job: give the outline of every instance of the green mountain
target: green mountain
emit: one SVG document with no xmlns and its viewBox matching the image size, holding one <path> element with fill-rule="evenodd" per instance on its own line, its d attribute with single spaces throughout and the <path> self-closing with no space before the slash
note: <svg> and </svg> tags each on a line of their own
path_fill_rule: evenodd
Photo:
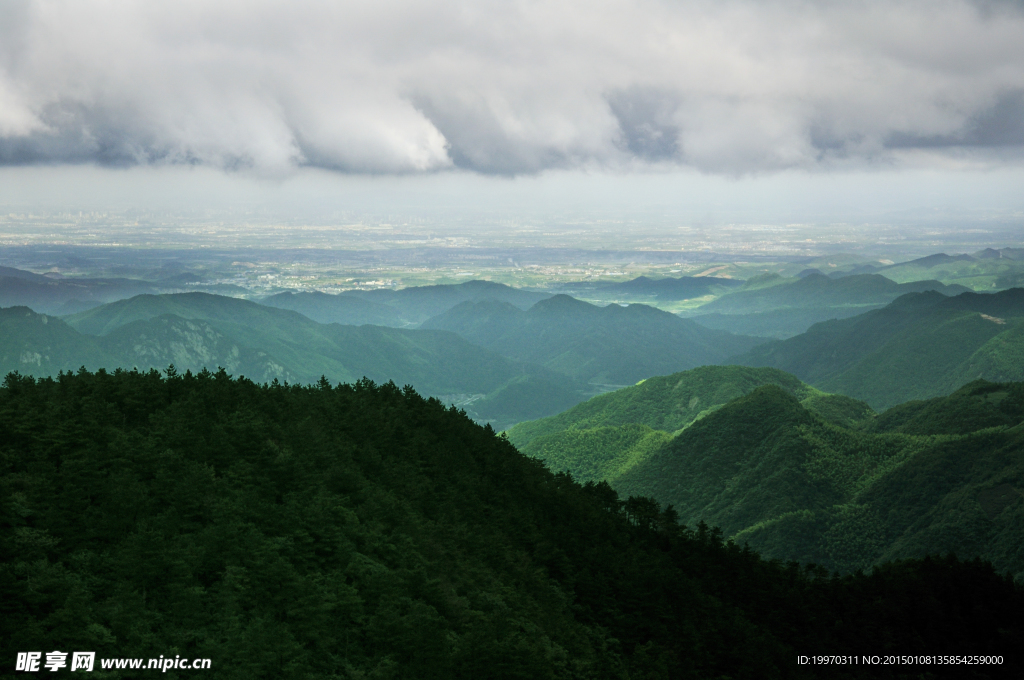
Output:
<svg viewBox="0 0 1024 680">
<path fill-rule="evenodd" d="M 95 671 L 114 678 L 143 675 L 103 668 L 112 658 L 210 660 L 209 675 L 219 678 L 527 679 L 816 678 L 821 667 L 799 664 L 798 655 L 826 650 L 870 650 L 869 654 L 1002 654 L 1001 666 L 976 665 L 973 677 L 1018 677 L 1024 666 L 1012 650 L 1024 647 L 1024 591 L 982 563 L 945 558 L 902 562 L 843 578 L 762 559 L 703 526 L 685 530 L 651 498 L 619 499 L 607 485 L 581 485 L 547 470 L 456 410 L 392 385 L 261 386 L 219 373 L 162 377 L 157 373 L 80 374 L 39 381 L 11 375 L 0 390 L 0 656 L 10 661 L 30 650 L 95 651 Z M 886 678 L 955 677 L 943 666 L 888 666 Z M 829 666 L 833 678 L 877 678 L 875 667 Z M 172 667 L 168 679 L 193 675 Z"/>
<path fill-rule="evenodd" d="M 865 422 L 864 430 L 870 432 L 895 432 L 920 435 L 940 434 L 947 435 L 964 435 L 984 429 L 994 427 L 1014 426 L 1024 420 L 1024 392 L 1019 383 L 1002 384 L 979 380 L 964 386 L 949 396 L 908 402 L 889 409 L 871 420 Z"/>
<path fill-rule="evenodd" d="M 622 495 L 651 496 L 677 510 L 684 524 L 708 523 L 769 557 L 818 564 L 849 572 L 893 559 L 948 552 L 990 560 L 1000 569 L 1024 581 L 1024 550 L 1017 539 L 1024 514 L 1024 383 L 975 382 L 946 397 L 905 404 L 876 416 L 862 402 L 765 380 L 763 385 L 692 421 L 674 434 L 630 419 L 624 407 L 638 395 L 603 394 L 600 400 L 619 407 L 583 412 L 596 398 L 552 419 L 518 425 L 510 431 L 510 439 L 554 470 L 567 470 L 580 481 L 607 481 Z M 651 410 L 671 413 L 683 405 L 677 396 L 661 391 L 661 402 Z M 611 415 L 604 425 L 602 411 Z"/>
<path fill-rule="evenodd" d="M 558 415 L 519 424 L 506 432 L 513 444 L 533 455 L 528 445 L 536 439 L 566 431 L 579 431 L 600 427 L 612 427 L 637 424 L 666 432 L 674 432 L 685 427 L 701 416 L 763 385 L 776 384 L 802 400 L 819 393 L 791 375 L 779 370 L 738 366 L 704 366 L 686 371 L 647 379 L 633 386 L 596 396 Z"/>
<path fill-rule="evenodd" d="M 487 300 L 505 302 L 519 309 L 527 309 L 542 300 L 549 298 L 549 294 L 519 289 L 495 282 L 473 280 L 464 283 L 411 287 L 398 290 L 379 289 L 363 291 L 359 290 L 345 291 L 339 297 L 344 298 L 348 297 L 388 306 L 403 320 L 403 325 L 420 323 L 445 312 L 462 303 Z"/>
<path fill-rule="evenodd" d="M 262 305 L 295 311 L 320 323 L 337 323 L 345 325 L 361 325 L 368 324 L 397 327 L 409 325 L 398 310 L 385 304 L 349 295 L 332 295 L 320 292 L 284 292 L 259 300 Z"/>
<path fill-rule="evenodd" d="M 114 360 L 95 338 L 82 335 L 59 318 L 37 313 L 26 307 L 0 308 L 0 372 L 4 375 L 12 371 L 40 376 L 57 374 L 62 371 L 74 371 L 83 366 L 94 370 L 112 365 Z"/>
<path fill-rule="evenodd" d="M 852 318 L 818 323 L 805 333 L 787 340 L 766 343 L 734 359 L 739 364 L 780 368 L 823 390 L 841 393 L 865 401 L 880 410 L 909 400 L 929 398 L 950 392 L 967 382 L 980 378 L 1003 381 L 1024 379 L 1024 364 L 1015 360 L 1024 353 L 1024 338 L 1020 324 L 1024 322 L 1024 289 L 1012 289 L 992 294 L 966 293 L 950 298 L 934 292 L 905 295 L 887 306 Z"/>
<path fill-rule="evenodd" d="M 1014 383 L 997 385 L 982 381 L 965 387 L 951 396 L 917 404 L 880 416 L 874 429 L 891 431 L 886 434 L 862 435 L 862 447 L 906 441 L 903 461 L 873 479 L 857 484 L 842 502 L 830 507 L 809 508 L 783 514 L 737 533 L 736 537 L 764 553 L 849 568 L 925 554 L 954 552 L 961 556 L 978 556 L 993 562 L 1000 571 L 1012 573 L 1018 581 L 1024 579 L 1024 554 L 1019 539 L 1024 517 L 1024 384 Z M 819 459 L 826 450 L 819 445 L 809 460 Z M 844 458 L 850 454 L 830 443 L 830 448 Z"/>
<path fill-rule="evenodd" d="M 941 253 L 876 269 L 876 271 L 893 280 L 904 282 L 925 279 L 937 279 L 948 284 L 960 284 L 977 291 L 996 290 L 1024 284 L 1024 260 L 1021 249 L 1005 248 L 1000 250 L 988 249 L 972 254 L 949 255 Z"/>
<path fill-rule="evenodd" d="M 203 293 L 144 295 L 102 306 L 55 321 L 62 330 L 61 343 L 37 341 L 28 336 L 8 353 L 3 368 L 38 375 L 53 375 L 60 370 L 73 370 L 84 364 L 91 368 L 164 368 L 173 363 L 179 372 L 224 369 L 260 381 L 316 382 L 321 375 L 348 382 L 364 377 L 381 382 L 390 380 L 415 386 L 425 393 L 440 396 L 479 395 L 472 409 L 474 416 L 502 426 L 567 408 L 585 397 L 578 384 L 544 368 L 507 359 L 448 332 L 316 323 L 296 312 L 269 307 L 249 301 Z M 38 362 L 31 366 L 21 361 L 22 353 L 67 357 L 48 369 Z"/>
<path fill-rule="evenodd" d="M 935 280 L 898 283 L 878 274 L 863 274 L 832 278 L 812 269 L 807 275 L 790 279 L 775 277 L 769 280 L 752 280 L 749 286 L 722 296 L 700 307 L 694 320 L 707 327 L 751 335 L 759 335 L 783 339 L 802 333 L 815 323 L 826 320 L 847 318 L 887 304 L 906 293 L 936 291 L 948 296 L 971 290 L 959 285 L 947 286 Z"/>
<path fill-rule="evenodd" d="M 150 319 L 133 321 L 117 328 L 97 341 L 112 359 L 104 367 L 139 368 L 143 370 L 165 368 L 172 364 L 183 372 L 188 370 L 199 372 L 205 368 L 212 370 L 222 367 L 234 375 L 243 375 L 260 382 L 280 381 L 301 382 L 300 374 L 266 352 L 246 345 L 227 335 L 205 320 L 181 318 L 172 314 L 165 314 Z"/>
<path fill-rule="evenodd" d="M 625 294 L 631 296 L 652 296 L 658 301 L 678 301 L 701 297 L 713 294 L 720 294 L 744 284 L 738 280 L 707 276 L 699 277 L 668 277 L 657 279 L 642 276 L 629 281 L 604 285 L 598 291 Z"/>
<path fill-rule="evenodd" d="M 423 323 L 421 327 L 453 331 L 469 341 L 513 359 L 541 365 L 578 380 L 601 384 L 625 385 L 652 376 L 722 361 L 734 347 L 753 347 L 759 340 L 706 329 L 693 322 L 645 305 L 596 307 L 563 294 L 541 301 L 525 312 L 509 304 L 492 301 L 462 304 Z"/>
</svg>

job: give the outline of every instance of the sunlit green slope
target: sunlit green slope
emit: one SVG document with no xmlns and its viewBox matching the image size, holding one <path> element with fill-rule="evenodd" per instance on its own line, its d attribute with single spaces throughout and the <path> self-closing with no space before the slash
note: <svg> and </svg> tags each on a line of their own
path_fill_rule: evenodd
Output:
<svg viewBox="0 0 1024 680">
<path fill-rule="evenodd" d="M 594 399 L 559 416 L 517 426 L 510 433 L 524 452 L 542 459 L 554 470 L 568 470 L 580 480 L 606 480 L 622 495 L 650 496 L 677 509 L 684 524 L 706 522 L 771 557 L 817 563 L 845 572 L 890 559 L 953 551 L 962 556 L 980 556 L 1024 580 L 1024 546 L 1019 541 L 1024 515 L 1024 383 L 973 382 L 950 396 L 904 404 L 877 416 L 862 402 L 804 388 L 798 390 L 768 382 L 706 413 L 675 434 L 640 423 L 622 424 L 624 409 L 584 409 L 596 403 L 615 404 L 617 392 Z M 673 412 L 680 402 L 663 390 L 660 411 Z"/>
<path fill-rule="evenodd" d="M 634 386 L 597 396 L 555 416 L 519 424 L 507 432 L 510 440 L 521 448 L 528 446 L 533 440 L 565 431 L 636 424 L 667 432 L 673 432 L 686 426 L 702 415 L 765 384 L 775 384 L 802 399 L 818 392 L 793 376 L 780 370 L 737 366 L 705 366 L 691 370 L 647 379 Z"/>
</svg>

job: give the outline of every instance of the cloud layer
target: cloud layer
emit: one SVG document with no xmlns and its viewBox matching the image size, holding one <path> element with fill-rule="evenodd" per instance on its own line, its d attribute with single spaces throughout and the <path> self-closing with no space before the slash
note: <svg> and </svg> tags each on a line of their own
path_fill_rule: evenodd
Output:
<svg viewBox="0 0 1024 680">
<path fill-rule="evenodd" d="M 483 173 L 520 174 L 555 168 L 633 168 L 687 166 L 707 172 L 731 174 L 905 163 L 958 163 L 965 159 L 1019 163 L 1024 154 L 1024 14 L 1020 3 L 991 0 L 717 1 L 591 0 L 307 2 L 184 0 L 172 3 L 78 0 L 0 0 L 0 164 L 93 163 L 104 165 L 199 164 L 279 176 L 304 165 L 354 173 L 416 173 L 457 167 Z"/>
</svg>

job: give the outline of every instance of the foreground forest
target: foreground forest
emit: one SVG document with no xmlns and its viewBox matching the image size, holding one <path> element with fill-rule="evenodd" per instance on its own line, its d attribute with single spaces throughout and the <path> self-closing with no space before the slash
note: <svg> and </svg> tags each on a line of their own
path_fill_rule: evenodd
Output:
<svg viewBox="0 0 1024 680">
<path fill-rule="evenodd" d="M 95 650 L 99 657 L 152 657 L 169 654 L 213 659 L 213 678 L 583 678 L 1020 677 L 1024 640 L 1024 592 L 986 563 L 948 557 L 892 562 L 865 573 L 834 577 L 822 568 L 765 560 L 704 525 L 682 527 L 675 511 L 643 496 L 620 499 L 607 484 L 582 484 L 548 469 L 460 411 L 391 384 L 260 385 L 219 373 L 83 372 L 39 380 L 9 374 L 0 395 L 0 657 L 35 649 Z M 1001 666 L 810 666 L 797 664 L 798 654 L 1002 655 Z"/>
</svg>

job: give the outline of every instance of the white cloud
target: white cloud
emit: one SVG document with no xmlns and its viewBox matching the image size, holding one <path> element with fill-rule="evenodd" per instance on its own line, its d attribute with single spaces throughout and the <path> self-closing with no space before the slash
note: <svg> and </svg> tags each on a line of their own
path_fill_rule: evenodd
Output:
<svg viewBox="0 0 1024 680">
<path fill-rule="evenodd" d="M 803 0 L 661 2 L 657 0 L 568 0 L 493 2 L 307 2 L 186 0 L 173 3 L 83 0 L 0 1 L 0 163 L 199 164 L 279 176 L 303 165 L 356 173 L 413 173 L 459 167 L 486 173 L 528 173 L 553 168 L 620 168 L 675 165 L 728 174 L 899 163 L 909 149 L 929 149 L 929 154 L 1018 163 L 1024 137 L 1024 14 L 1015 3 L 913 0 L 841 2 Z"/>
</svg>

